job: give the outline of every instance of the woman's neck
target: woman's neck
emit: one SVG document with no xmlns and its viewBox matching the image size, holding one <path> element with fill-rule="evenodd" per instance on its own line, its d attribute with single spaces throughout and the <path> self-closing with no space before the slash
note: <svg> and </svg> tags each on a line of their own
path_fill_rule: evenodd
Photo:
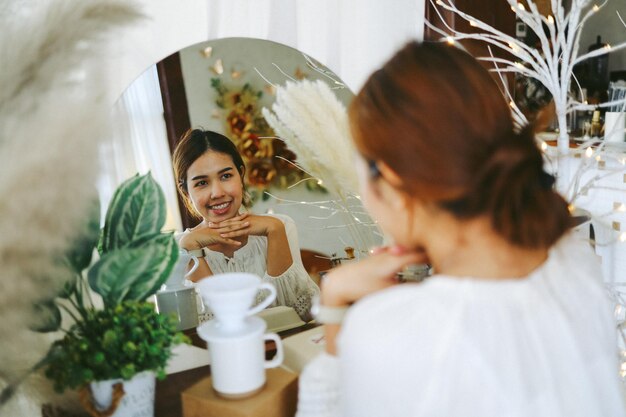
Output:
<svg viewBox="0 0 626 417">
<path fill-rule="evenodd" d="M 493 231 L 487 219 L 480 218 L 462 222 L 455 220 L 438 225 L 429 231 L 430 238 L 425 244 L 426 249 L 436 273 L 460 277 L 469 277 L 485 279 L 498 279 L 525 278 L 544 263 L 548 255 L 547 249 L 533 249 L 523 248 L 512 244 Z"/>
</svg>

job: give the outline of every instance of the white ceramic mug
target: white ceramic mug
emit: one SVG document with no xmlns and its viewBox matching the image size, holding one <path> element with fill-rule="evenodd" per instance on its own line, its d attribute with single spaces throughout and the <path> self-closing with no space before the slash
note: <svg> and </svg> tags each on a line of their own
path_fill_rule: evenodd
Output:
<svg viewBox="0 0 626 417">
<path fill-rule="evenodd" d="M 265 369 L 279 367 L 283 360 L 283 349 L 280 337 L 274 333 L 264 334 L 267 325 L 263 319 L 256 317 L 250 317 L 245 320 L 244 326 L 237 332 L 224 333 L 215 321 L 205 322 L 197 328 L 198 335 L 207 342 L 210 356 L 211 377 L 214 390 L 220 395 L 227 398 L 243 398 L 253 395 L 262 389 L 266 381 Z M 277 351 L 273 359 L 265 361 L 265 341 L 275 341 Z"/>
<path fill-rule="evenodd" d="M 605 117 L 605 141 L 609 142 L 613 142 L 622 143 L 625 141 L 626 119 L 626 113 L 622 112 L 606 112 Z"/>
<path fill-rule="evenodd" d="M 248 273 L 225 273 L 211 276 L 203 279 L 196 284 L 197 289 L 206 305 L 213 313 L 217 325 L 225 332 L 235 332 L 240 330 L 244 324 L 246 318 L 255 314 L 269 306 L 276 297 L 276 289 L 272 284 L 263 282 L 258 276 Z M 263 289 L 268 290 L 270 294 L 260 303 L 252 308 L 258 291 Z"/>
<path fill-rule="evenodd" d="M 199 319 L 198 315 L 205 311 L 204 305 L 200 300 L 199 304 L 196 291 L 194 287 L 184 287 L 181 288 L 161 290 L 156 293 L 156 306 L 158 314 L 170 314 L 175 316 L 176 320 L 176 326 L 177 330 L 184 330 L 196 327 L 199 323 Z"/>
</svg>

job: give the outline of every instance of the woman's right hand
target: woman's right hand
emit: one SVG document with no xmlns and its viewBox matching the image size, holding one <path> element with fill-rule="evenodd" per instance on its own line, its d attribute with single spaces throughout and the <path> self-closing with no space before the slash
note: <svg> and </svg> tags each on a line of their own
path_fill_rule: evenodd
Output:
<svg viewBox="0 0 626 417">
<path fill-rule="evenodd" d="M 189 250 L 197 249 L 217 245 L 224 245 L 237 247 L 241 246 L 241 242 L 231 238 L 220 236 L 227 231 L 230 232 L 248 228 L 249 224 L 244 219 L 249 215 L 245 213 L 219 223 L 218 229 L 213 225 L 202 223 L 192 229 L 185 232 L 179 241 L 180 247 Z"/>
<path fill-rule="evenodd" d="M 346 306 L 355 302 L 369 294 L 397 284 L 396 274 L 408 265 L 424 263 L 428 261 L 426 254 L 422 251 L 409 251 L 397 246 L 374 249 L 372 255 L 360 261 L 344 265 L 332 270 L 323 280 L 321 290 L 321 300 L 324 305 L 333 306 Z"/>
</svg>

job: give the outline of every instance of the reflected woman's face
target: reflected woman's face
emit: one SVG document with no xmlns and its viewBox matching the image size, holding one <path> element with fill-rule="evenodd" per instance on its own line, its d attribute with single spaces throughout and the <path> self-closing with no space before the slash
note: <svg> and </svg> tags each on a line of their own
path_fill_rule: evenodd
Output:
<svg viewBox="0 0 626 417">
<path fill-rule="evenodd" d="M 208 151 L 192 163 L 187 172 L 187 188 L 189 196 L 195 209 L 203 218 L 205 222 L 220 222 L 231 218 L 237 215 L 243 199 L 243 184 L 242 179 L 230 155 L 213 151 Z"/>
</svg>

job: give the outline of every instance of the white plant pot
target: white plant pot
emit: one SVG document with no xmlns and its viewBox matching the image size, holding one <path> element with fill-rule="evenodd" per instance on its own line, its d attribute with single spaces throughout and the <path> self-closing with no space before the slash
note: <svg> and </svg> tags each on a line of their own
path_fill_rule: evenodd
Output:
<svg viewBox="0 0 626 417">
<path fill-rule="evenodd" d="M 90 386 L 92 393 L 95 408 L 99 411 L 103 411 L 109 409 L 112 400 L 114 384 L 122 382 L 125 393 L 111 417 L 154 417 L 154 408 L 155 388 L 156 380 L 155 373 L 151 371 L 146 371 L 138 374 L 129 380 L 115 379 L 103 381 L 92 382 Z"/>
</svg>

